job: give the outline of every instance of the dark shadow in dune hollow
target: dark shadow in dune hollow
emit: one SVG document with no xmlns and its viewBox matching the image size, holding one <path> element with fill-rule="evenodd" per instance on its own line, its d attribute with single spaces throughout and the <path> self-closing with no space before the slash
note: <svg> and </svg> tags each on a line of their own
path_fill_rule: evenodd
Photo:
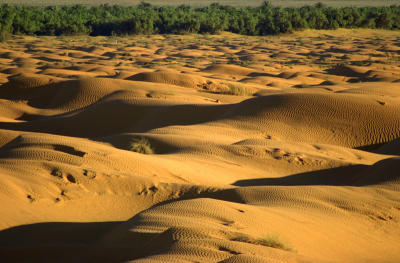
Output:
<svg viewBox="0 0 400 263">
<path fill-rule="evenodd" d="M 298 186 L 317 185 L 340 186 L 350 186 L 354 184 L 354 176 L 350 175 L 358 174 L 363 168 L 368 167 L 365 165 L 353 165 L 355 166 L 350 166 L 328 169 L 321 170 L 302 173 L 292 175 L 283 177 L 275 178 L 265 178 L 249 179 L 236 181 L 233 185 L 238 186 Z"/>
<path fill-rule="evenodd" d="M 105 107 L 90 106 L 81 111 L 76 111 L 73 113 L 45 117 L 26 122 L 17 123 L 11 122 L 0 122 L 0 129 L 6 129 L 24 131 L 38 132 L 54 134 L 77 137 L 98 137 L 107 136 L 113 134 L 128 132 L 145 132 L 152 129 L 176 125 L 191 125 L 203 123 L 220 119 L 222 113 L 231 108 L 231 105 L 213 106 L 186 105 L 168 106 L 144 106 L 132 105 L 115 102 L 107 102 Z"/>
<path fill-rule="evenodd" d="M 398 167 L 400 167 L 400 158 L 389 158 L 380 161 L 372 165 L 352 165 L 341 167 L 320 170 L 301 173 L 278 178 L 263 178 L 239 180 L 232 184 L 238 186 L 305 186 L 314 185 L 337 186 L 367 186 L 388 183 L 398 182 L 400 178 L 400 174 L 398 172 Z"/>
<path fill-rule="evenodd" d="M 50 222 L 48 223 L 41 223 L 19 226 L 7 229 L 0 232 L 0 257 L 2 262 L 88 262 L 87 260 L 94 251 L 92 250 L 101 250 L 98 248 L 94 248 L 94 244 L 112 229 L 122 222 L 99 222 L 81 223 L 59 222 Z"/>
</svg>

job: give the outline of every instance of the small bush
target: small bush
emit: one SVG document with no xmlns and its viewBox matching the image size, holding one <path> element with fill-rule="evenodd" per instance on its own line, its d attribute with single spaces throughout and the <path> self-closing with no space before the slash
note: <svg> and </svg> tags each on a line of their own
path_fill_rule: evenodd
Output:
<svg viewBox="0 0 400 263">
<path fill-rule="evenodd" d="M 365 61 L 350 61 L 349 63 L 350 65 L 359 66 L 371 66 L 372 62 L 373 61 L 367 60 L 363 60 Z"/>
<path fill-rule="evenodd" d="M 246 87 L 235 85 L 228 85 L 228 90 L 222 92 L 223 94 L 239 96 L 247 96 L 251 95 L 251 93 Z"/>
<path fill-rule="evenodd" d="M 293 251 L 293 248 L 288 244 L 282 241 L 280 237 L 277 235 L 269 235 L 262 239 L 259 240 L 260 244 L 266 246 L 280 249 L 288 251 Z"/>
<path fill-rule="evenodd" d="M 129 150 L 139 153 L 144 154 L 153 154 L 154 152 L 153 148 L 152 148 L 150 143 L 148 140 L 148 139 L 141 137 L 143 138 L 136 138 L 131 141 L 129 146 Z"/>
<path fill-rule="evenodd" d="M 253 94 L 247 88 L 242 86 L 229 84 L 228 85 L 224 84 L 221 85 L 212 83 L 213 82 L 209 82 L 198 86 L 205 92 L 208 92 L 218 94 L 232 95 L 239 96 L 250 96 Z"/>
</svg>

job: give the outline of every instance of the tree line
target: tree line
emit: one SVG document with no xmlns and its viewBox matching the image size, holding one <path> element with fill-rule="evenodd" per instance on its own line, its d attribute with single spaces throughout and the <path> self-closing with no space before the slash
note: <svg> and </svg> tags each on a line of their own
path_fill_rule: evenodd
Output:
<svg viewBox="0 0 400 263">
<path fill-rule="evenodd" d="M 52 6 L 44 7 L 1 5 L 0 10 L 0 33 L 36 35 L 69 35 L 78 34 L 99 35 L 150 34 L 164 34 L 207 33 L 214 34 L 224 31 L 247 35 L 266 35 L 290 32 L 295 30 L 310 29 L 365 28 L 375 28 L 395 30 L 400 29 L 400 6 L 380 7 L 344 7 L 336 8 L 326 6 L 320 3 L 315 5 L 296 8 L 288 8 L 274 7 L 268 2 L 264 2 L 260 7 L 236 7 L 213 4 L 206 7 L 193 7 L 185 5 L 177 6 L 155 6 L 145 3 L 135 6 L 104 5 L 89 7 L 81 5 L 69 6 Z"/>
</svg>

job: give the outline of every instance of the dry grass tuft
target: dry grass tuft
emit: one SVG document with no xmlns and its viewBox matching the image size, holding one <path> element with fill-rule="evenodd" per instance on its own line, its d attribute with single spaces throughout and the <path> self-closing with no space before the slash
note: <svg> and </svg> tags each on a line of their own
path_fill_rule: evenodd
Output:
<svg viewBox="0 0 400 263">
<path fill-rule="evenodd" d="M 262 239 L 259 240 L 260 244 L 266 246 L 280 249 L 288 251 L 294 251 L 294 249 L 286 242 L 282 241 L 279 235 L 269 235 Z"/>
<path fill-rule="evenodd" d="M 143 138 L 136 138 L 131 141 L 129 146 L 129 150 L 139 153 L 144 154 L 154 154 L 154 151 L 148 139 L 141 137 Z"/>
<path fill-rule="evenodd" d="M 261 245 L 274 248 L 295 252 L 295 250 L 286 242 L 282 241 L 279 235 L 269 235 L 264 238 L 259 239 L 255 239 L 249 236 L 245 235 L 241 235 L 230 240 L 234 241 L 243 242 L 257 245 Z"/>
<path fill-rule="evenodd" d="M 245 87 L 237 85 L 228 85 L 228 89 L 229 90 L 222 92 L 223 94 L 239 96 L 248 96 L 252 95 L 250 91 Z"/>
</svg>

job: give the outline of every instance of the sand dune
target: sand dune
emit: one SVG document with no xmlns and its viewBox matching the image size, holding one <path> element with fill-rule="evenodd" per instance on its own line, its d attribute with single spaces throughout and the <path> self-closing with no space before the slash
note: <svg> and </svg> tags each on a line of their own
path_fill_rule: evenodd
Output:
<svg viewBox="0 0 400 263">
<path fill-rule="evenodd" d="M 394 32 L 363 30 L 341 30 L 337 31 L 308 31 L 275 37 L 248 37 L 245 46 L 241 36 L 230 34 L 211 36 L 186 35 L 182 36 L 76 37 L 16 37 L 0 45 L 0 203 L 0 255 L 4 262 L 361 262 L 397 262 L 400 255 L 400 186 L 400 86 L 398 35 Z"/>
<path fill-rule="evenodd" d="M 127 78 L 128 80 L 153 82 L 160 83 L 169 84 L 186 87 L 191 88 L 195 88 L 201 85 L 206 82 L 205 79 L 198 76 L 173 72 L 169 71 L 157 71 L 155 72 L 149 72 L 139 73 Z"/>
<path fill-rule="evenodd" d="M 305 141 L 311 143 L 324 143 L 354 147 L 358 147 L 387 142 L 400 136 L 399 126 L 400 122 L 398 115 L 400 104 L 398 100 L 392 100 L 385 102 L 378 101 L 373 97 L 366 97 L 362 99 L 358 96 L 345 96 L 337 94 L 306 94 L 297 93 L 291 94 L 263 96 L 258 98 L 248 100 L 241 103 L 224 117 L 230 121 L 244 127 L 266 132 L 271 136 L 283 137 L 292 141 Z"/>
</svg>

